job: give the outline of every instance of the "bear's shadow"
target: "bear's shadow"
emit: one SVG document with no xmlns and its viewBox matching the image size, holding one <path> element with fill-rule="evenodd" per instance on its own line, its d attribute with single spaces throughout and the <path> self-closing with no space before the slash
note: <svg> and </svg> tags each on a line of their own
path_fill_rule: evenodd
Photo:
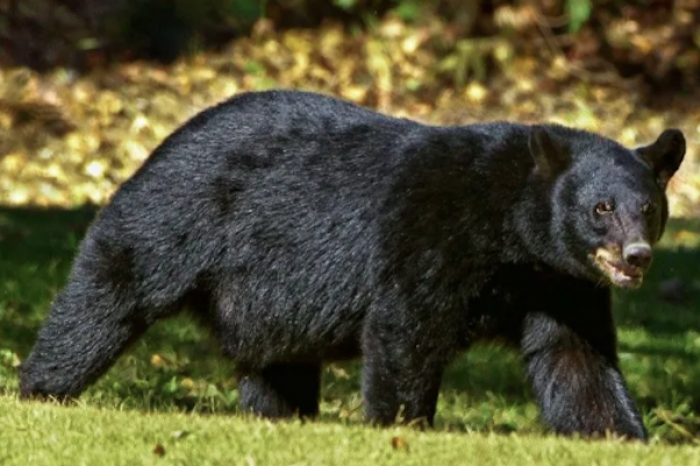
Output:
<svg viewBox="0 0 700 466">
<path fill-rule="evenodd" d="M 615 316 L 621 333 L 620 354 L 634 396 L 640 401 L 642 409 L 672 405 L 680 400 L 695 408 L 700 407 L 700 310 L 694 308 L 700 300 L 700 250 L 698 246 L 679 248 L 673 246 L 673 241 L 667 240 L 655 253 L 655 263 L 644 287 L 636 292 L 616 292 Z M 74 255 L 84 233 L 97 211 L 96 206 L 72 210 L 0 207 L 0 348 L 26 358 L 55 293 L 65 282 Z M 219 354 L 215 344 L 207 334 L 181 318 L 157 325 L 123 358 L 146 358 L 139 367 L 140 372 L 150 372 L 151 383 L 125 383 L 117 387 L 115 397 L 124 394 L 150 399 L 150 407 L 166 406 L 174 401 L 186 409 L 191 409 L 194 402 L 186 397 L 174 398 L 166 388 L 174 376 L 206 379 L 208 383 L 235 391 L 232 366 Z M 489 402 L 495 394 L 502 406 L 518 406 L 532 400 L 517 353 L 509 350 L 490 347 L 479 347 L 454 361 L 445 375 L 441 393 L 445 399 L 466 396 L 470 403 Z M 324 372 L 324 400 L 331 402 L 339 397 L 346 408 L 353 409 L 353 403 L 359 403 L 359 361 L 335 364 Z M 700 235 L 700 221 L 672 219 L 669 224 L 667 237 Z M 0 391 L 13 393 L 16 389 L 16 372 L 10 372 L 13 381 L 0 377 Z M 229 396 L 223 410 L 235 411 L 235 396 Z M 150 359 L 154 355 L 162 355 L 166 370 Z"/>
</svg>

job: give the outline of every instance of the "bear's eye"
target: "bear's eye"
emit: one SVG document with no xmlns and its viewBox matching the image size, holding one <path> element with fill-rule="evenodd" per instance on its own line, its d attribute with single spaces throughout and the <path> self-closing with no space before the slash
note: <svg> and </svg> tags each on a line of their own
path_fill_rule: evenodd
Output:
<svg viewBox="0 0 700 466">
<path fill-rule="evenodd" d="M 655 212 L 656 208 L 656 205 L 650 202 L 648 202 L 644 204 L 642 208 L 642 212 L 647 215 L 650 215 Z"/>
<path fill-rule="evenodd" d="M 604 201 L 600 202 L 596 205 L 595 210 L 596 214 L 600 215 L 604 215 L 611 214 L 614 210 L 614 206 L 612 202 L 608 201 Z"/>
</svg>

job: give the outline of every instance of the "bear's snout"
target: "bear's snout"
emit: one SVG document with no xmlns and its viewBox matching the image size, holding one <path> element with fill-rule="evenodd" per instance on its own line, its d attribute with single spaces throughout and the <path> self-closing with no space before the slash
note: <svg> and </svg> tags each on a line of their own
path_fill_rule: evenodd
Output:
<svg viewBox="0 0 700 466">
<path fill-rule="evenodd" d="M 638 288 L 642 284 L 644 273 L 648 268 L 651 262 L 651 248 L 643 242 L 635 242 L 623 247 L 616 246 L 598 248 L 592 256 L 593 261 L 599 270 L 610 282 L 612 285 L 623 288 Z"/>
<path fill-rule="evenodd" d="M 652 253 L 651 246 L 646 242 L 641 241 L 639 242 L 634 242 L 624 246 L 623 253 L 623 258 L 625 262 L 631 266 L 646 270 L 650 267 L 652 260 Z"/>
</svg>

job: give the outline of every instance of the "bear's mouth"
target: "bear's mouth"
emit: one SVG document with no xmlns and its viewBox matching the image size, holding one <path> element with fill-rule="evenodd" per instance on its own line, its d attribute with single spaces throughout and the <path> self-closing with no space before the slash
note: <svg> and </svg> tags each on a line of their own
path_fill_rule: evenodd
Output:
<svg viewBox="0 0 700 466">
<path fill-rule="evenodd" d="M 619 252 L 606 248 L 598 248 L 593 257 L 593 261 L 598 268 L 613 285 L 622 288 L 636 289 L 640 287 L 643 281 L 644 269 L 625 263 Z"/>
</svg>

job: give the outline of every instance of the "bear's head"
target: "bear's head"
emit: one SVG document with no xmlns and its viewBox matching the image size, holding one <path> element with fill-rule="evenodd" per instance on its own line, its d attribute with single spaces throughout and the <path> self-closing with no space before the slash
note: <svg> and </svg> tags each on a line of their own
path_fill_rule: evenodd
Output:
<svg viewBox="0 0 700 466">
<path fill-rule="evenodd" d="M 652 261 L 652 247 L 662 236 L 668 216 L 666 187 L 683 160 L 686 147 L 684 135 L 677 129 L 666 129 L 653 144 L 630 150 L 611 140 L 592 133 L 565 128 L 557 125 L 536 125 L 531 127 L 529 139 L 529 150 L 536 163 L 532 175 L 536 184 L 544 188 L 545 196 L 550 204 L 547 209 L 548 242 L 554 242 L 546 260 L 579 276 L 625 288 L 638 288 Z"/>
</svg>

